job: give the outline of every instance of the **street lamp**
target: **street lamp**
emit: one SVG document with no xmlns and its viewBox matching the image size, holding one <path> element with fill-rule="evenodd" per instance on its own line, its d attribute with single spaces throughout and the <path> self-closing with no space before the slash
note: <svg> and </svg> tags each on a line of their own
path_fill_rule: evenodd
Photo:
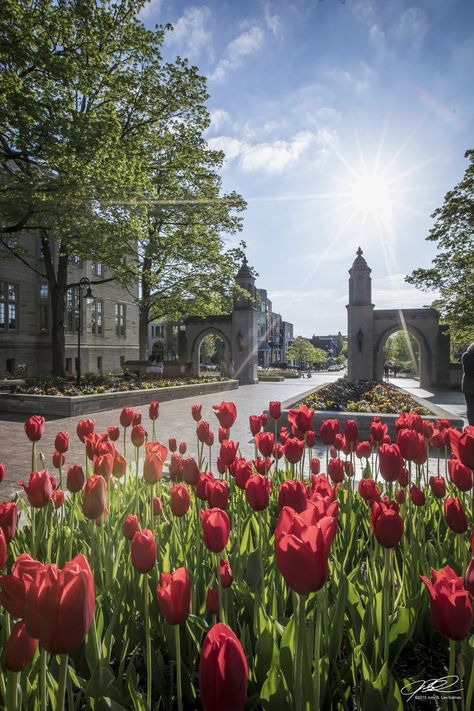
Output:
<svg viewBox="0 0 474 711">
<path fill-rule="evenodd" d="M 77 386 L 80 387 L 81 383 L 81 340 L 82 318 L 82 292 L 86 289 L 85 298 L 87 303 L 90 303 L 94 298 L 91 288 L 91 281 L 86 277 L 82 277 L 79 282 L 78 301 L 78 340 L 77 363 Z"/>
</svg>

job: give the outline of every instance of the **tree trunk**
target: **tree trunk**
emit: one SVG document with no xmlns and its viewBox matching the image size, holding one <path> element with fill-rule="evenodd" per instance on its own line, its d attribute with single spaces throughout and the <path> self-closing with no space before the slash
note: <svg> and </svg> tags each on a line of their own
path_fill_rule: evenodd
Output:
<svg viewBox="0 0 474 711">
<path fill-rule="evenodd" d="M 149 310 L 149 306 L 140 304 L 139 309 L 139 360 L 147 360 L 149 355 L 148 338 Z"/>
<path fill-rule="evenodd" d="M 52 355 L 51 364 L 51 374 L 60 377 L 65 377 L 65 303 L 67 283 L 68 251 L 61 243 L 58 248 L 57 262 L 51 248 L 51 243 L 47 230 L 41 230 L 41 240 L 45 269 L 48 281 L 51 304 L 52 321 L 51 338 Z"/>
</svg>

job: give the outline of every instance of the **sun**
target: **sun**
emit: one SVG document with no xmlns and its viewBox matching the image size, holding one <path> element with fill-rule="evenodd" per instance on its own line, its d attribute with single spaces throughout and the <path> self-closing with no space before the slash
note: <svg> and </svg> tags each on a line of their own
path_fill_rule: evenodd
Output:
<svg viewBox="0 0 474 711">
<path fill-rule="evenodd" d="M 389 223 L 392 210 L 392 204 L 390 196 L 390 186 L 382 173 L 364 173 L 356 177 L 350 186 L 350 202 L 353 209 L 363 216 L 364 222 L 367 218 L 371 218 L 378 222 Z"/>
</svg>

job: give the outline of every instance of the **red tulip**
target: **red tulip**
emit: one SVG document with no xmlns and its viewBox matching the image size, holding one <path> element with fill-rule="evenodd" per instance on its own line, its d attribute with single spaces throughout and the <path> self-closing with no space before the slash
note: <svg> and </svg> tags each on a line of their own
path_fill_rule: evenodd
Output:
<svg viewBox="0 0 474 711">
<path fill-rule="evenodd" d="M 472 558 L 467 568 L 464 579 L 464 584 L 466 589 L 474 599 L 474 558 Z"/>
<path fill-rule="evenodd" d="M 65 457 L 62 453 L 55 451 L 53 454 L 52 459 L 52 463 L 54 467 L 54 468 L 59 469 L 64 465 L 65 461 Z"/>
<path fill-rule="evenodd" d="M 450 479 L 460 491 L 466 492 L 471 490 L 473 485 L 473 471 L 467 467 L 458 459 L 450 459 L 448 462 L 448 468 Z"/>
<path fill-rule="evenodd" d="M 302 457 L 304 449 L 304 441 L 300 440 L 296 438 L 288 438 L 284 446 L 284 453 L 286 458 L 288 462 L 294 464 L 300 461 Z"/>
<path fill-rule="evenodd" d="M 56 436 L 54 446 L 56 451 L 63 454 L 68 450 L 70 439 L 70 435 L 66 432 L 59 432 Z"/>
<path fill-rule="evenodd" d="M 209 432 L 205 441 L 205 443 L 208 447 L 212 447 L 214 443 L 214 435 L 212 431 L 209 431 Z"/>
<path fill-rule="evenodd" d="M 99 475 L 103 476 L 106 480 L 111 476 L 113 471 L 115 458 L 114 454 L 110 453 L 101 455 L 97 456 L 94 456 L 93 463 L 93 472 L 95 475 Z"/>
<path fill-rule="evenodd" d="M 434 430 L 432 436 L 431 436 L 429 441 L 431 445 L 432 446 L 437 449 L 441 449 L 443 447 L 444 443 L 444 438 L 442 433 L 438 430 Z"/>
<path fill-rule="evenodd" d="M 263 511 L 268 505 L 272 486 L 270 480 L 265 476 L 258 474 L 249 478 L 246 485 L 245 491 L 247 500 L 251 507 L 256 511 Z"/>
<path fill-rule="evenodd" d="M 280 460 L 284 455 L 284 449 L 283 445 L 277 443 L 274 447 L 273 452 L 273 456 L 276 460 Z"/>
<path fill-rule="evenodd" d="M 107 508 L 106 499 L 106 480 L 100 475 L 93 475 L 88 478 L 82 491 L 83 502 L 82 505 L 84 515 L 91 520 L 97 520 L 105 513 Z"/>
<path fill-rule="evenodd" d="M 145 440 L 147 434 L 144 428 L 141 424 L 136 424 L 132 426 L 131 435 L 131 440 L 133 445 L 138 448 L 142 446 Z"/>
<path fill-rule="evenodd" d="M 358 486 L 358 492 L 361 497 L 371 505 L 374 501 L 380 501 L 380 491 L 374 480 L 369 478 L 370 479 L 361 479 Z"/>
<path fill-rule="evenodd" d="M 173 515 L 177 517 L 181 517 L 185 515 L 189 509 L 190 505 L 190 496 L 189 491 L 185 484 L 179 483 L 172 487 L 170 491 L 170 505 Z"/>
<path fill-rule="evenodd" d="M 314 410 L 309 408 L 306 405 L 302 404 L 296 409 L 290 409 L 288 412 L 288 421 L 290 424 L 295 435 L 300 433 L 303 434 L 312 429 L 312 425 L 314 413 Z"/>
<path fill-rule="evenodd" d="M 233 576 L 232 571 L 229 564 L 227 560 L 220 558 L 219 575 L 222 588 L 227 588 L 231 587 L 233 580 Z"/>
<path fill-rule="evenodd" d="M 420 453 L 420 442 L 417 431 L 411 429 L 402 429 L 398 431 L 397 442 L 401 455 L 404 459 L 413 461 L 417 459 Z"/>
<path fill-rule="evenodd" d="M 4 479 L 5 475 L 5 470 L 6 468 L 4 463 L 0 463 L 0 483 L 2 483 Z"/>
<path fill-rule="evenodd" d="M 186 568 L 182 567 L 175 570 L 172 574 L 164 572 L 160 576 L 160 582 L 156 589 L 156 593 L 162 615 L 164 616 L 166 622 L 171 625 L 177 625 L 183 623 L 187 618 L 190 612 L 191 592 L 191 584 Z"/>
<path fill-rule="evenodd" d="M 213 508 L 200 511 L 200 516 L 202 524 L 204 541 L 205 545 L 211 552 L 220 553 L 226 546 L 228 541 L 230 530 L 230 523 L 229 518 L 226 512 L 218 508 Z"/>
<path fill-rule="evenodd" d="M 14 538 L 16 532 L 18 513 L 17 504 L 14 502 L 4 502 L 0 504 L 0 528 L 3 531 L 7 544 Z"/>
<path fill-rule="evenodd" d="M 446 483 L 444 478 L 440 476 L 431 476 L 429 480 L 430 487 L 433 494 L 437 498 L 443 498 L 446 493 Z"/>
<path fill-rule="evenodd" d="M 28 438 L 32 442 L 37 442 L 42 438 L 44 431 L 45 422 L 44 417 L 36 415 L 32 416 L 25 422 L 24 427 L 25 432 Z"/>
<path fill-rule="evenodd" d="M 359 435 L 358 426 L 356 421 L 352 420 L 347 420 L 345 423 L 344 434 L 346 439 L 350 444 L 354 445 L 358 441 Z"/>
<path fill-rule="evenodd" d="M 16 617 L 25 617 L 26 611 L 26 596 L 31 583 L 37 572 L 46 567 L 41 563 L 34 560 L 27 554 L 20 554 L 11 569 L 11 573 L 0 577 L 0 604 L 4 606 L 7 612 Z"/>
<path fill-rule="evenodd" d="M 49 473 L 45 470 L 37 472 L 30 472 L 28 485 L 21 481 L 19 481 L 20 486 L 25 490 L 30 504 L 33 508 L 42 508 L 47 505 L 51 498 L 53 489 Z"/>
<path fill-rule="evenodd" d="M 289 431 L 286 427 L 282 427 L 279 434 L 280 443 L 284 446 L 286 443 L 290 435 Z"/>
<path fill-rule="evenodd" d="M 345 470 L 343 461 L 338 458 L 334 459 L 330 459 L 328 463 L 327 472 L 333 483 L 338 483 L 342 482 L 344 478 L 344 474 Z"/>
<path fill-rule="evenodd" d="M 160 403 L 157 401 L 152 401 L 149 405 L 149 409 L 148 411 L 149 415 L 149 419 L 153 421 L 157 420 L 159 416 L 159 409 Z"/>
<path fill-rule="evenodd" d="M 218 405 L 213 406 L 213 410 L 215 414 L 218 419 L 220 426 L 226 429 L 230 429 L 233 425 L 236 419 L 237 413 L 235 404 L 231 402 L 222 402 Z"/>
<path fill-rule="evenodd" d="M 318 475 L 320 472 L 321 463 L 319 458 L 311 458 L 310 462 L 310 466 L 311 472 L 314 475 Z"/>
<path fill-rule="evenodd" d="M 210 472 L 201 472 L 200 476 L 196 485 L 196 494 L 201 501 L 207 501 L 207 488 L 210 482 L 214 481 L 214 475 Z"/>
<path fill-rule="evenodd" d="M 300 513 L 305 509 L 308 498 L 308 492 L 305 483 L 300 480 L 287 480 L 280 485 L 278 495 L 278 506 L 279 512 L 285 505 L 293 509 L 298 513 Z"/>
<path fill-rule="evenodd" d="M 128 464 L 124 456 L 118 452 L 116 452 L 114 457 L 113 470 L 112 472 L 114 477 L 120 478 L 126 474 Z"/>
<path fill-rule="evenodd" d="M 270 432 L 260 432 L 255 435 L 255 443 L 258 450 L 264 457 L 268 457 L 272 455 L 274 444 L 274 434 Z"/>
<path fill-rule="evenodd" d="M 202 410 L 202 405 L 194 404 L 191 407 L 192 418 L 198 423 L 201 419 L 202 415 L 201 416 Z"/>
<path fill-rule="evenodd" d="M 449 437 L 452 450 L 455 456 L 467 467 L 472 470 L 474 470 L 474 425 L 466 426 L 462 434 L 456 430 L 452 429 L 449 430 Z"/>
<path fill-rule="evenodd" d="M 217 615 L 219 614 L 219 593 L 218 588 L 209 588 L 207 592 L 206 598 L 206 602 L 205 606 L 206 608 L 206 612 L 210 614 Z"/>
<path fill-rule="evenodd" d="M 262 475 L 266 475 L 270 469 L 274 461 L 269 457 L 259 457 L 251 462 L 253 467 L 257 473 Z"/>
<path fill-rule="evenodd" d="M 366 441 L 362 441 L 357 443 L 356 448 L 356 454 L 357 458 L 361 459 L 363 458 L 367 459 L 371 456 L 372 452 L 372 447 L 370 442 Z"/>
<path fill-rule="evenodd" d="M 190 457 L 183 461 L 183 479 L 187 484 L 192 485 L 196 485 L 200 474 L 198 466 L 194 458 Z"/>
<path fill-rule="evenodd" d="M 227 481 L 215 480 L 210 480 L 206 490 L 208 503 L 211 508 L 218 508 L 226 511 L 228 504 L 229 493 Z"/>
<path fill-rule="evenodd" d="M 222 462 L 224 466 L 230 466 L 235 460 L 239 444 L 238 442 L 234 442 L 229 440 L 226 440 L 221 443 L 219 457 Z"/>
<path fill-rule="evenodd" d="M 402 468 L 401 472 L 396 481 L 397 481 L 400 486 L 404 487 L 408 486 L 409 480 L 409 470 L 403 467 Z"/>
<path fill-rule="evenodd" d="M 181 455 L 183 455 L 186 453 L 187 449 L 187 444 L 184 442 L 180 442 L 178 450 Z"/>
<path fill-rule="evenodd" d="M 320 434 L 322 442 L 327 446 L 330 446 L 334 444 L 335 438 L 339 431 L 339 421 L 336 419 L 328 419 L 323 421 L 320 426 Z"/>
<path fill-rule="evenodd" d="M 379 417 L 375 417 L 372 421 L 370 428 L 371 438 L 374 443 L 379 443 L 382 441 L 388 430 L 388 425 L 382 423 Z"/>
<path fill-rule="evenodd" d="M 260 432 L 262 426 L 260 416 L 256 415 L 250 415 L 249 418 L 249 423 L 251 434 L 254 436 L 258 433 Z"/>
<path fill-rule="evenodd" d="M 118 426 L 109 426 L 108 428 L 107 426 L 107 431 L 109 438 L 112 442 L 114 442 L 118 440 L 120 435 L 120 431 Z"/>
<path fill-rule="evenodd" d="M 314 448 L 316 443 L 316 435 L 314 431 L 312 430 L 308 430 L 305 435 L 305 442 L 306 446 L 310 448 Z"/>
<path fill-rule="evenodd" d="M 177 443 L 176 438 L 169 438 L 168 443 L 168 447 L 171 453 L 172 452 L 173 453 L 177 451 Z"/>
<path fill-rule="evenodd" d="M 328 480 L 326 476 L 322 475 L 311 475 L 311 489 L 310 496 L 314 496 L 319 495 L 332 501 L 336 498 L 336 492 Z"/>
<path fill-rule="evenodd" d="M 154 498 L 153 496 L 153 516 L 160 516 L 162 512 L 163 508 L 163 505 L 162 500 L 159 496 L 155 496 Z"/>
<path fill-rule="evenodd" d="M 56 510 L 62 507 L 64 503 L 64 491 L 59 489 L 57 489 L 53 492 L 52 496 L 52 500 L 54 505 L 54 507 Z"/>
<path fill-rule="evenodd" d="M 243 457 L 237 457 L 234 462 L 231 466 L 231 472 L 235 479 L 235 483 L 240 489 L 244 490 L 248 479 L 253 475 L 252 468 L 252 464 Z"/>
<path fill-rule="evenodd" d="M 210 433 L 210 428 L 209 423 L 201 419 L 196 426 L 196 433 L 198 440 L 202 443 L 206 443 Z"/>
<path fill-rule="evenodd" d="M 318 591 L 324 584 L 328 575 L 328 559 L 331 545 L 334 538 L 337 526 L 337 520 L 331 516 L 323 516 L 320 520 L 311 520 L 311 525 L 307 525 L 305 521 L 305 514 L 298 514 L 292 509 L 284 507 L 280 513 L 275 532 L 275 543 L 276 561 L 279 569 L 288 585 L 296 592 L 303 595 Z M 312 504 L 313 509 L 312 514 L 317 512 Z M 283 520 L 288 523 L 283 527 Z"/>
<path fill-rule="evenodd" d="M 133 408 L 124 407 L 121 412 L 120 417 L 120 423 L 122 427 L 127 428 L 132 425 L 134 414 Z"/>
<path fill-rule="evenodd" d="M 281 416 L 281 402 L 277 401 L 271 401 L 269 404 L 269 411 L 270 417 L 275 420 L 279 420 Z"/>
<path fill-rule="evenodd" d="M 2 528 L 0 526 L 0 571 L 5 565 L 7 560 L 8 554 L 8 545 Z"/>
<path fill-rule="evenodd" d="M 472 605 L 468 593 L 463 586 L 462 579 L 447 565 L 446 567 L 439 571 L 431 570 L 431 580 L 425 576 L 420 576 L 429 593 L 430 599 L 430 616 L 433 627 L 441 634 L 449 639 L 457 641 L 465 639 L 469 634 L 473 619 Z"/>
<path fill-rule="evenodd" d="M 169 471 L 170 477 L 172 481 L 178 481 L 182 480 L 183 472 L 183 461 L 181 455 L 173 452 L 170 459 Z"/>
<path fill-rule="evenodd" d="M 27 635 L 24 620 L 20 620 L 14 624 L 5 646 L 2 657 L 2 665 L 6 670 L 17 673 L 23 671 L 31 662 L 36 652 L 37 646 L 37 640 Z"/>
<path fill-rule="evenodd" d="M 405 490 L 403 489 L 399 489 L 396 493 L 395 498 L 396 502 L 401 505 L 405 503 L 406 497 Z"/>
<path fill-rule="evenodd" d="M 132 541 L 135 535 L 140 529 L 138 518 L 136 515 L 132 514 L 133 515 L 127 515 L 122 526 L 122 530 L 124 537 L 128 540 Z"/>
<path fill-rule="evenodd" d="M 380 472 L 385 481 L 390 482 L 396 481 L 402 472 L 403 464 L 402 455 L 398 445 L 381 444 L 379 448 L 379 464 Z"/>
<path fill-rule="evenodd" d="M 218 439 L 220 444 L 230 438 L 230 431 L 225 428 L 219 426 L 218 431 Z"/>
<path fill-rule="evenodd" d="M 162 475 L 163 465 L 166 460 L 168 451 L 165 446 L 158 442 L 147 442 L 145 446 L 145 456 L 143 468 L 143 473 L 146 484 L 153 485 L 161 480 Z"/>
<path fill-rule="evenodd" d="M 410 498 L 413 504 L 420 507 L 425 505 L 426 498 L 424 493 L 418 486 L 412 485 L 409 490 Z"/>
<path fill-rule="evenodd" d="M 464 534 L 467 530 L 468 526 L 464 510 L 460 500 L 456 498 L 449 497 L 444 500 L 444 512 L 446 523 L 453 532 L 460 534 Z"/>
<path fill-rule="evenodd" d="M 229 627 L 222 622 L 213 626 L 206 636 L 202 646 L 199 672 L 200 678 L 200 696 L 204 711 L 243 711 L 246 703 L 248 676 L 248 665 L 241 644 Z"/>
<path fill-rule="evenodd" d="M 400 516 L 396 502 L 385 499 L 377 502 L 372 505 L 370 522 L 372 530 L 379 544 L 386 548 L 393 548 L 399 543 L 403 535 L 404 529 L 404 523 Z"/>
<path fill-rule="evenodd" d="M 137 425 L 141 425 L 142 420 L 142 416 L 141 413 L 135 412 L 133 413 L 132 422 L 132 427 Z"/>
<path fill-rule="evenodd" d="M 76 430 L 78 437 L 82 443 L 84 443 L 86 436 L 93 434 L 95 426 L 95 422 L 89 419 L 82 419 L 78 422 Z"/>
<path fill-rule="evenodd" d="M 146 529 L 141 531 L 136 531 L 133 537 L 131 548 L 131 558 L 132 564 L 136 571 L 142 574 L 149 572 L 155 564 L 156 560 L 156 544 L 153 534 L 150 530 Z"/>
</svg>

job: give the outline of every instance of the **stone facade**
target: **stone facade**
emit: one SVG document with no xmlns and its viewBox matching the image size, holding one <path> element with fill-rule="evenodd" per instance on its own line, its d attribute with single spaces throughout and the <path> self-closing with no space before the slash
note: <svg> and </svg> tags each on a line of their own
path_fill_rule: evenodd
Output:
<svg viewBox="0 0 474 711">
<path fill-rule="evenodd" d="M 51 372 L 51 315 L 48 283 L 46 279 L 32 271 L 19 260 L 3 250 L 0 255 L 0 376 L 15 372 L 20 365 L 25 365 L 27 376 L 45 375 Z M 97 373 L 120 372 L 123 361 L 138 358 L 138 309 L 131 294 L 114 281 L 101 284 L 91 284 L 94 300 L 89 304 L 82 298 L 81 368 L 82 374 L 89 372 Z M 78 287 L 68 291 L 66 302 L 66 370 L 71 375 L 75 375 L 77 365 Z M 68 282 L 77 283 L 84 275 L 92 281 L 110 278 L 111 270 L 98 263 L 72 259 L 68 269 Z M 39 249 L 39 241 L 26 236 L 21 239 L 25 249 L 31 249 L 31 244 L 38 247 L 38 252 L 27 257 L 39 272 L 44 274 L 44 265 Z M 134 295 L 138 296 L 138 286 Z"/>
</svg>

